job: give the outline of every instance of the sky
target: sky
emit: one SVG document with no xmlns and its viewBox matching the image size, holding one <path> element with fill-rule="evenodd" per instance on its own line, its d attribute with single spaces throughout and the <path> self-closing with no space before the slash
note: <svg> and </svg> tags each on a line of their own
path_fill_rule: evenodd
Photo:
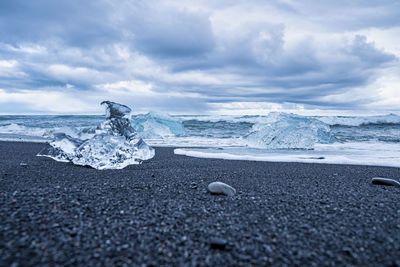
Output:
<svg viewBox="0 0 400 267">
<path fill-rule="evenodd" d="M 273 1 L 249 0 L 214 0 L 146 1 L 110 0 L 65 1 L 47 0 L 2 0 L 0 4 L 0 114 L 98 114 L 102 112 L 101 101 L 108 100 L 128 105 L 136 112 L 156 111 L 174 114 L 265 114 L 271 111 L 292 112 L 302 114 L 375 114 L 400 113 L 400 1 L 376 1 L 362 0 L 312 1 L 279 0 Z"/>
</svg>

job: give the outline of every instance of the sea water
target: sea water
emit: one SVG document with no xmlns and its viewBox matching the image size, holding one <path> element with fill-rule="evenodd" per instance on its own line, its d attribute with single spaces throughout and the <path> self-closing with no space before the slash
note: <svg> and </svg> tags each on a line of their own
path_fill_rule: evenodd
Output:
<svg viewBox="0 0 400 267">
<path fill-rule="evenodd" d="M 172 116 L 153 112 L 148 113 L 132 115 L 131 121 L 133 127 L 150 146 L 168 146 L 175 147 L 176 154 L 198 157 L 244 160 L 353 164 L 389 166 L 400 167 L 400 116 L 393 114 L 378 116 L 305 116 L 283 113 L 270 113 L 266 115 L 251 116 L 176 115 Z M 8 116 L 0 116 L 0 140 L 46 142 L 52 140 L 55 133 L 62 132 L 72 137 L 90 138 L 95 135 L 97 126 L 104 120 L 104 115 L 90 116 Z"/>
</svg>

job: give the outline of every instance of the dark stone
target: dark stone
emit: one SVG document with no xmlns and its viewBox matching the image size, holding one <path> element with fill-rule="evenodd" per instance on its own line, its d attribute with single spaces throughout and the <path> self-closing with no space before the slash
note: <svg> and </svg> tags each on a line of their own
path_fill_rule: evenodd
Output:
<svg viewBox="0 0 400 267">
<path fill-rule="evenodd" d="M 222 250 L 226 248 L 227 242 L 227 240 L 220 238 L 216 237 L 212 237 L 211 239 L 210 237 L 210 247 L 214 249 L 222 249 Z"/>
<path fill-rule="evenodd" d="M 387 178 L 377 177 L 372 178 L 372 184 L 383 185 L 392 186 L 396 186 L 400 187 L 400 182 L 397 181 L 393 179 Z"/>
</svg>

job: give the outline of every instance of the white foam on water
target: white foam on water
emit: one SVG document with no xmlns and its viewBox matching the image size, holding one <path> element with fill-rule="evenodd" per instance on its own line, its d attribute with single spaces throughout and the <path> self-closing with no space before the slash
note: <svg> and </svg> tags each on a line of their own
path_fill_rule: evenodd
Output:
<svg viewBox="0 0 400 267">
<path fill-rule="evenodd" d="M 11 124 L 0 126 L 0 133 L 3 134 L 25 135 L 32 136 L 42 136 L 46 134 L 46 129 L 42 128 L 28 127 L 14 123 L 11 123 Z"/>
<path fill-rule="evenodd" d="M 290 162 L 313 163 L 339 164 L 360 165 L 386 166 L 391 167 L 400 167 L 400 144 L 372 143 L 336 143 L 334 144 L 322 144 L 316 145 L 314 150 L 271 150 L 239 147 L 225 148 L 211 148 L 205 149 L 179 148 L 174 150 L 174 154 L 202 158 L 210 158 L 232 160 L 267 161 L 276 162 Z"/>
<path fill-rule="evenodd" d="M 171 147 L 223 147 L 242 146 L 246 146 L 247 142 L 245 139 L 240 137 L 236 138 L 222 138 L 204 137 L 200 137 L 188 136 L 186 137 L 172 137 L 158 138 L 144 139 L 148 144 L 152 146 Z"/>
<path fill-rule="evenodd" d="M 327 124 L 332 125 L 354 126 L 358 126 L 368 124 L 400 124 L 400 116 L 396 114 L 391 113 L 391 114 L 371 116 L 303 116 L 290 113 L 278 112 L 270 112 L 263 115 L 240 116 L 224 115 L 197 115 L 175 116 L 183 121 L 187 120 L 191 120 L 207 122 L 220 122 L 222 121 L 235 123 L 239 122 L 258 123 L 270 123 L 274 121 L 277 116 L 283 115 L 294 116 L 298 116 L 306 118 L 312 118 L 317 119 Z"/>
<path fill-rule="evenodd" d="M 321 121 L 330 125 L 356 126 L 366 125 L 371 124 L 400 124 L 400 116 L 399 116 L 395 114 L 386 114 L 388 115 L 372 116 L 362 116 L 358 117 L 344 116 L 330 116 L 314 117 L 317 119 Z"/>
</svg>

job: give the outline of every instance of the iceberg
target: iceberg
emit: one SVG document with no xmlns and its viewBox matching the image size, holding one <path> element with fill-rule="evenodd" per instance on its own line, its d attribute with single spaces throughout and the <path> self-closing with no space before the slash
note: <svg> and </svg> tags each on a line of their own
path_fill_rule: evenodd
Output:
<svg viewBox="0 0 400 267">
<path fill-rule="evenodd" d="M 333 142 L 335 139 L 331 134 L 329 125 L 316 119 L 292 114 L 278 113 L 270 113 L 267 117 L 264 123 L 258 123 L 254 124 L 250 132 L 246 137 L 249 146 L 260 148 L 275 149 L 312 149 L 316 143 L 325 144 Z"/>
<path fill-rule="evenodd" d="M 104 101 L 100 104 L 106 106 L 106 120 L 99 125 L 96 130 L 94 136 L 89 139 L 81 139 L 75 136 L 73 137 L 65 133 L 61 132 L 54 133 L 54 137 L 50 143 L 50 147 L 39 152 L 38 156 L 46 156 L 58 161 L 67 162 L 71 162 L 77 165 L 88 166 L 101 170 L 106 169 L 121 169 L 132 164 L 138 164 L 145 160 L 151 159 L 155 155 L 155 151 L 142 140 L 132 126 L 130 120 L 131 109 L 127 106 L 109 101 Z"/>
<path fill-rule="evenodd" d="M 185 130 L 183 125 L 180 120 L 172 117 L 168 115 L 154 112 L 151 112 L 146 114 L 139 114 L 134 116 L 132 121 L 132 125 L 135 130 L 139 133 L 141 137 L 146 138 L 159 138 L 181 136 L 185 136 Z"/>
</svg>

